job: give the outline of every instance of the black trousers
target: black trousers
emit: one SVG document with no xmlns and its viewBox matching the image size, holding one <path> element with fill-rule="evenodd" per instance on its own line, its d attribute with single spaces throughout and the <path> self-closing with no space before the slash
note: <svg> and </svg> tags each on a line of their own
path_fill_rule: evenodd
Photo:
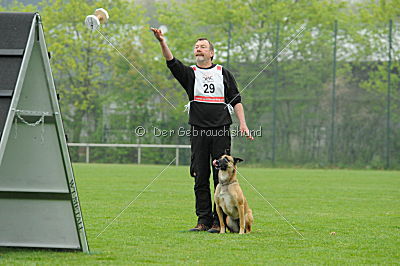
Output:
<svg viewBox="0 0 400 266">
<path fill-rule="evenodd" d="M 198 217 L 198 222 L 206 225 L 211 226 L 213 222 L 219 224 L 218 216 L 215 209 L 215 203 L 213 209 L 210 188 L 210 180 L 211 168 L 213 173 L 214 192 L 218 182 L 218 172 L 212 165 L 212 161 L 218 158 L 224 154 L 230 154 L 231 138 L 228 126 L 213 128 L 205 128 L 194 126 L 191 127 L 191 160 L 190 173 L 195 181 L 194 189 L 196 202 L 196 214 Z"/>
</svg>

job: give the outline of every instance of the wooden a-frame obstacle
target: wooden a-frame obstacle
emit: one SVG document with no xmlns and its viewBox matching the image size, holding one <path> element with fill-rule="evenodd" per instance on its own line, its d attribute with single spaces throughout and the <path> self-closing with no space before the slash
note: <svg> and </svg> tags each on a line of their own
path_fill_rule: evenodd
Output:
<svg viewBox="0 0 400 266">
<path fill-rule="evenodd" d="M 0 12 L 0 154 L 0 246 L 19 247 L 53 248 L 89 251 L 83 220 L 65 136 L 47 49 L 39 13 L 22 13 Z"/>
</svg>

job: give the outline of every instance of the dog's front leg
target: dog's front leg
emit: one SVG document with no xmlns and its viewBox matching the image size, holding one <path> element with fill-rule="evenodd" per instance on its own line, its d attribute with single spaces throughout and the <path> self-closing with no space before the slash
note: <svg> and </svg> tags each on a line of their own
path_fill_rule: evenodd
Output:
<svg viewBox="0 0 400 266">
<path fill-rule="evenodd" d="M 245 225 L 244 208 L 244 204 L 240 204 L 238 208 L 239 214 L 240 223 L 240 227 L 239 234 L 244 234 Z"/>
<path fill-rule="evenodd" d="M 222 208 L 218 205 L 220 204 L 216 204 L 216 209 L 218 216 L 218 217 L 220 224 L 220 234 L 225 233 L 226 229 L 225 224 L 223 217 L 223 213 Z"/>
</svg>

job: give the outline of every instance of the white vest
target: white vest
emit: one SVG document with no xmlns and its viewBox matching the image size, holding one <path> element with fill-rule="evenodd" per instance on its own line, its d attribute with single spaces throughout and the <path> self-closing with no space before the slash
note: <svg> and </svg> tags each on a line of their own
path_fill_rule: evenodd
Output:
<svg viewBox="0 0 400 266">
<path fill-rule="evenodd" d="M 191 66 L 194 71 L 195 76 L 194 91 L 194 100 L 192 101 L 207 103 L 222 104 L 226 105 L 230 114 L 234 113 L 233 112 L 233 107 L 229 104 L 225 104 L 225 93 L 223 79 L 222 70 L 222 66 L 218 65 L 210 69 L 202 69 L 197 67 L 196 65 Z M 190 111 L 190 105 L 191 101 L 185 106 L 185 111 Z"/>
<path fill-rule="evenodd" d="M 211 103 L 225 103 L 225 99 L 223 79 L 222 70 L 222 66 L 218 65 L 210 69 L 202 69 L 195 66 L 191 66 L 194 71 L 195 75 L 194 94 L 194 101 L 200 102 Z"/>
</svg>

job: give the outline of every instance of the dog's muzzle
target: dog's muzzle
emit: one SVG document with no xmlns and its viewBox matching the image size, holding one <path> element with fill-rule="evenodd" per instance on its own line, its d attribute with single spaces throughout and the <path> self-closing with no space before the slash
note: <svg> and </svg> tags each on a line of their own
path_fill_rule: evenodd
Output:
<svg viewBox="0 0 400 266">
<path fill-rule="evenodd" d="M 223 170 L 223 171 L 227 169 L 228 165 L 228 160 L 225 158 L 221 158 L 223 159 L 215 160 L 213 162 L 214 167 L 218 170 Z"/>
</svg>

